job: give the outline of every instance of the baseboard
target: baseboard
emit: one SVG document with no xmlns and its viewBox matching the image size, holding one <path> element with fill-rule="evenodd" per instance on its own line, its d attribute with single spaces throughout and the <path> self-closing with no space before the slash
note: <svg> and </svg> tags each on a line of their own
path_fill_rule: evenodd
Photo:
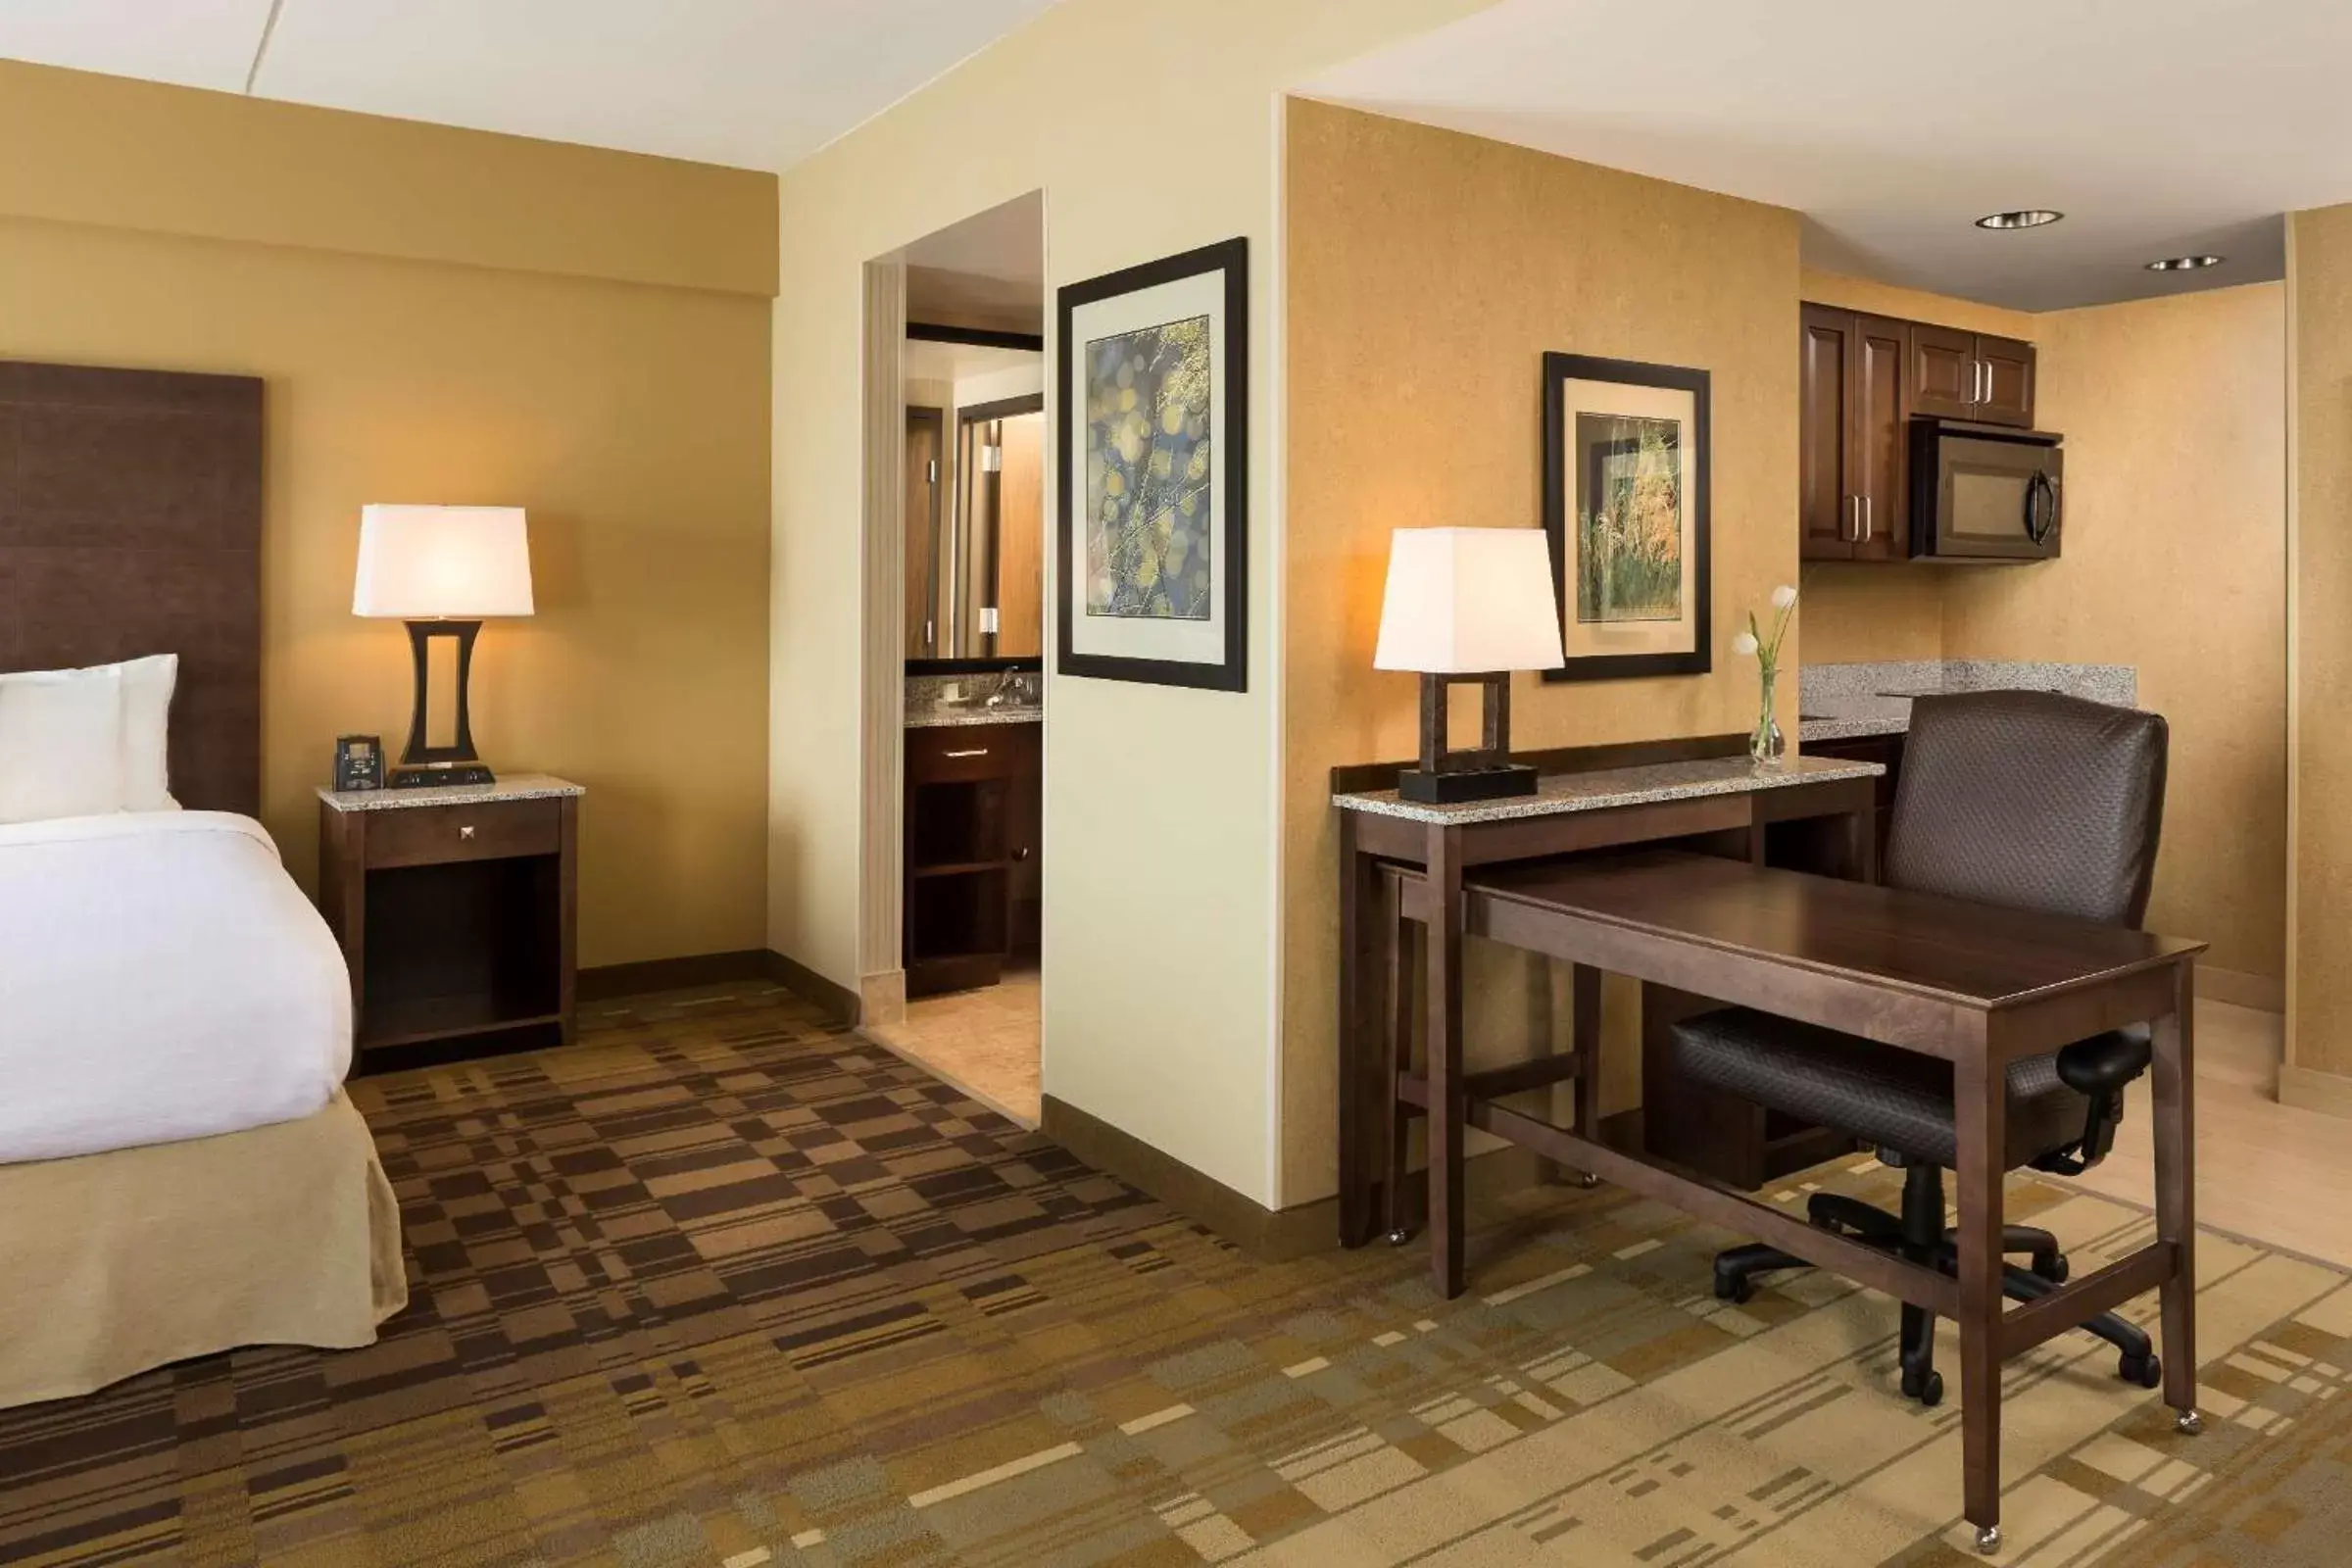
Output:
<svg viewBox="0 0 2352 1568">
<path fill-rule="evenodd" d="M 2282 1063 L 2278 1070 L 2278 1099 L 2280 1104 L 2345 1118 L 2352 1118 L 2352 1076 Z"/>
<path fill-rule="evenodd" d="M 783 954 L 770 949 L 762 952 L 765 977 L 821 1008 L 833 1021 L 853 1026 L 860 1020 L 859 997 L 857 993 Z"/>
<path fill-rule="evenodd" d="M 1330 1198 L 1290 1208 L 1272 1211 L 1243 1194 L 1096 1116 L 1048 1095 L 1042 1100 L 1040 1131 L 1091 1166 L 1122 1180 L 1201 1225 L 1259 1261 L 1281 1262 L 1338 1250 L 1338 1199 Z M 1545 1178 L 1546 1163 L 1523 1149 L 1507 1145 L 1465 1162 L 1466 1198 L 1480 1203 L 1538 1184 Z M 1408 1207 L 1418 1207 L 1419 1171 L 1408 1178 L 1416 1191 L 1408 1196 Z"/>
<path fill-rule="evenodd" d="M 2284 1008 L 2284 989 L 2282 979 L 2198 963 L 2195 977 L 2197 993 L 2202 998 L 2261 1010 L 2282 1012 Z"/>
<path fill-rule="evenodd" d="M 582 1003 L 767 977 L 766 950 L 736 951 L 582 968 L 577 974 L 576 995 Z"/>
<path fill-rule="evenodd" d="M 821 1007 L 830 1018 L 853 1025 L 858 1016 L 858 995 L 774 950 L 758 949 L 589 967 L 578 971 L 575 994 L 582 1003 L 593 1003 L 632 996 L 758 979 L 767 980 Z"/>
</svg>

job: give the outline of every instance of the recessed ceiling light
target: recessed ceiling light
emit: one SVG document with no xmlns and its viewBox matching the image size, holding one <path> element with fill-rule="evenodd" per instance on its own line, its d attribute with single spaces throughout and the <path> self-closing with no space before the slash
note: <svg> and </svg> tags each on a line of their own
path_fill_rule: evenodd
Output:
<svg viewBox="0 0 2352 1568">
<path fill-rule="evenodd" d="M 2030 228 L 2046 225 L 2060 220 L 2065 215 L 2058 211 L 2042 209 L 2026 209 L 1991 214 L 1975 220 L 1978 227 L 1999 230 Z"/>
<path fill-rule="evenodd" d="M 2162 272 L 2201 270 L 2221 265 L 2226 258 L 2218 255 L 2202 254 L 2155 260 L 2145 264 L 2146 270 Z"/>
</svg>

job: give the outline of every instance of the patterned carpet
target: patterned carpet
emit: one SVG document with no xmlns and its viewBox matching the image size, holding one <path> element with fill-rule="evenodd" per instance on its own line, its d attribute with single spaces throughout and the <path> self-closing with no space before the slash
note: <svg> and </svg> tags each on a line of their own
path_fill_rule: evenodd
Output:
<svg viewBox="0 0 2352 1568">
<path fill-rule="evenodd" d="M 1705 1295 L 1706 1258 L 1726 1237 L 1613 1190 L 1537 1194 L 1480 1217 L 1471 1296 L 1437 1302 L 1411 1254 L 1377 1249 L 1266 1267 L 769 989 L 750 988 L 612 1006 L 568 1050 L 363 1080 L 354 1087 L 404 1204 L 416 1298 L 373 1348 L 337 1355 L 262 1348 L 165 1369 L 87 1399 L 0 1414 L 0 1563 L 681 1568 L 851 1565 L 1575 1563 L 1587 1568 L 1844 1563 L 1948 1568 L 1960 1563 L 1958 1416 L 1891 1396 L 1892 1307 L 1827 1274 L 1791 1275 L 1740 1309 Z M 2073 1335 L 2011 1366 L 2006 1563 L 2202 1568 L 2344 1563 L 2352 1534 L 2352 1283 L 2318 1265 L 2214 1237 L 2203 1246 L 2207 1436 L 2179 1439 L 2153 1398 L 2111 1378 L 2111 1354 Z M 2011 1207 L 2060 1231 L 2082 1267 L 2147 1235 L 2136 1211 L 2025 1182 Z M 1834 1184 L 1881 1195 L 1891 1179 L 1866 1160 Z"/>
</svg>

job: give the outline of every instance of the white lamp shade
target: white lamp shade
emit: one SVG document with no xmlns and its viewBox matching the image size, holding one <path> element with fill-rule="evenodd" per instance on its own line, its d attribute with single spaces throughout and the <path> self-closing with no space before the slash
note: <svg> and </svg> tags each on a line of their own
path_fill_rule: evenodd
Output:
<svg viewBox="0 0 2352 1568">
<path fill-rule="evenodd" d="M 534 610 L 524 510 L 517 508 L 390 505 L 364 506 L 352 611 L 358 615 L 414 619 L 531 615 Z"/>
<path fill-rule="evenodd" d="M 1564 663 L 1563 635 L 1552 584 L 1550 555 L 1545 533 L 1534 528 L 1433 528 L 1394 530 L 1375 662 L 1377 668 L 1440 674 L 1466 674 L 1556 668 Z"/>
</svg>

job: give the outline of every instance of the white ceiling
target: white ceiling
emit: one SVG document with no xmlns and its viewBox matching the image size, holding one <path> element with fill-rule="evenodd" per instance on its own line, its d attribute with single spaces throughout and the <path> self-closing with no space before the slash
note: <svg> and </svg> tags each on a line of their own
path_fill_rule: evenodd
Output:
<svg viewBox="0 0 2352 1568">
<path fill-rule="evenodd" d="M 2340 0 L 1982 0 L 1933 5 L 1907 0 L 1505 0 L 1455 24 L 1325 74 L 1307 88 L 1317 96 L 1797 210 L 1807 215 L 1806 260 L 1819 266 L 2034 311 L 2277 277 L 2283 271 L 2281 212 L 2352 199 L 2352 5 Z M 2019 207 L 2058 208 L 2066 220 L 2042 229 L 1992 233 L 1972 226 L 1977 216 Z M 2228 265 L 2193 274 L 2150 274 L 2145 261 L 2198 250 L 2226 254 Z"/>
<path fill-rule="evenodd" d="M 272 25 L 272 0 L 0 0 L 0 56 L 240 93 L 248 80 L 263 97 L 748 168 L 782 171 L 1047 9 L 1054 0 L 280 0 Z"/>
</svg>

